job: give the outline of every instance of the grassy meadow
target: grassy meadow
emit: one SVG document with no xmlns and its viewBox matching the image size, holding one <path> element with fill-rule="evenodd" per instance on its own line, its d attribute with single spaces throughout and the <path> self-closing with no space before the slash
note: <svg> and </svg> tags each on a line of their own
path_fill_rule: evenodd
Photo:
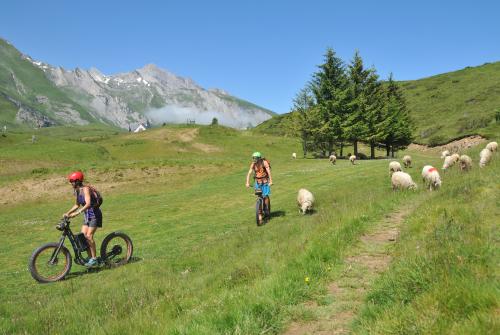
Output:
<svg viewBox="0 0 500 335">
<path fill-rule="evenodd" d="M 338 277 L 345 256 L 363 233 L 376 227 L 386 214 L 411 203 L 417 204 L 403 225 L 401 239 L 393 249 L 394 259 L 389 270 L 376 281 L 352 326 L 354 333 L 404 334 L 441 333 L 457 334 L 498 333 L 498 225 L 500 193 L 499 181 L 500 163 L 499 153 L 486 169 L 477 168 L 479 146 L 469 151 L 476 165 L 468 175 L 452 170 L 443 175 L 443 188 L 437 192 L 426 192 L 420 184 L 420 170 L 426 163 L 439 167 L 442 163 L 437 154 L 412 152 L 414 167 L 408 170 L 420 187 L 416 192 L 392 192 L 386 160 L 361 161 L 355 166 L 341 159 L 334 167 L 325 159 L 291 159 L 291 152 L 301 153 L 299 141 L 291 138 L 243 132 L 216 126 L 169 126 L 133 135 L 102 126 L 43 128 L 36 133 L 37 143 L 31 143 L 31 133 L 21 129 L 0 138 L 0 232 L 0 333 L 11 334 L 138 334 L 278 334 L 284 332 L 292 321 L 312 320 L 316 317 L 300 308 L 302 303 L 335 304 L 335 299 L 327 298 L 326 286 Z M 96 236 L 98 248 L 106 233 L 118 230 L 126 232 L 134 242 L 134 262 L 118 268 L 88 271 L 75 263 L 67 280 L 51 284 L 36 284 L 27 270 L 28 259 L 36 247 L 60 238 L 54 226 L 73 201 L 71 186 L 64 179 L 74 169 L 83 169 L 89 182 L 102 191 L 104 223 Z M 244 186 L 252 151 L 260 150 L 271 161 L 274 185 L 272 189 L 272 219 L 266 226 L 256 227 L 253 192 Z M 299 216 L 295 198 L 300 187 L 308 188 L 317 197 L 313 215 Z M 81 216 L 72 221 L 73 229 L 79 231 Z"/>
</svg>

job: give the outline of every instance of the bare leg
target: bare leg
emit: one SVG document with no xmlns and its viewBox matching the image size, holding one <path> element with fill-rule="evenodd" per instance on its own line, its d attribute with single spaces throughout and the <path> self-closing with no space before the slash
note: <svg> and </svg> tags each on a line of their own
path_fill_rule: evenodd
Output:
<svg viewBox="0 0 500 335">
<path fill-rule="evenodd" d="M 91 227 L 83 226 L 87 228 L 86 229 L 85 236 L 89 245 L 90 254 L 92 258 L 96 258 L 96 246 L 95 242 L 93 238 L 94 234 L 97 229 L 97 227 Z M 82 226 L 82 230 L 83 232 L 83 228 Z"/>
</svg>

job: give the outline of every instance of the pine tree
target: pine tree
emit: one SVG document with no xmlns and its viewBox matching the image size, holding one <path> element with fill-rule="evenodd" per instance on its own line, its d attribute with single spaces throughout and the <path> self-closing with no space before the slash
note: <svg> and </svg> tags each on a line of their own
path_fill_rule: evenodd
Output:
<svg viewBox="0 0 500 335">
<path fill-rule="evenodd" d="M 383 137 L 382 129 L 382 125 L 384 118 L 384 101 L 385 103 L 384 91 L 376 73 L 375 69 L 371 69 L 366 81 L 365 89 L 364 89 L 363 94 L 365 102 L 365 107 L 366 135 L 364 139 L 370 146 L 370 158 L 375 159 L 375 146 L 380 143 Z"/>
<path fill-rule="evenodd" d="M 292 113 L 285 123 L 285 128 L 288 135 L 296 136 L 300 138 L 303 150 L 304 159 L 307 154 L 308 142 L 311 136 L 311 123 L 309 119 L 309 110 L 315 105 L 313 96 L 309 85 L 299 91 L 293 101 Z"/>
<path fill-rule="evenodd" d="M 358 151 L 357 147 L 358 141 L 364 138 L 368 132 L 366 118 L 367 101 L 364 93 L 368 78 L 370 74 L 370 70 L 365 69 L 361 58 L 358 51 L 356 51 L 348 70 L 349 78 L 349 92 L 348 115 L 344 122 L 344 128 L 346 139 L 352 142 L 354 147 L 354 155 L 358 156 Z"/>
<path fill-rule="evenodd" d="M 391 72 L 386 87 L 386 98 L 384 119 L 381 125 L 381 141 L 386 145 L 387 156 L 391 155 L 394 158 L 394 151 L 404 149 L 413 139 L 414 124 L 409 114 L 406 103 L 400 88 L 394 80 Z"/>
<path fill-rule="evenodd" d="M 316 104 L 321 107 L 314 111 L 314 121 L 322 120 L 322 122 L 315 131 L 315 145 L 325 153 L 331 154 L 336 144 L 341 144 L 344 140 L 344 136 L 341 125 L 346 115 L 347 103 L 347 96 L 348 83 L 345 68 L 343 62 L 335 53 L 332 48 L 328 48 L 324 57 L 324 63 L 318 66 L 319 70 L 314 74 L 310 86 L 316 100 Z"/>
</svg>

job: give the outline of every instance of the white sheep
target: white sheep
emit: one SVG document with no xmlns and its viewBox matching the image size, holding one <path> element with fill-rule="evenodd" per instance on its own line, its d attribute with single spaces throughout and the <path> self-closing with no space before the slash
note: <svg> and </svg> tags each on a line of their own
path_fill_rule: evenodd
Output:
<svg viewBox="0 0 500 335">
<path fill-rule="evenodd" d="M 480 153 L 480 160 L 479 165 L 481 168 L 485 167 L 486 163 L 487 165 L 491 159 L 493 155 L 491 151 L 490 150 L 485 148 Z"/>
<path fill-rule="evenodd" d="M 398 171 L 402 171 L 402 169 L 400 163 L 396 161 L 391 161 L 389 164 L 389 172 L 391 177 L 393 173 Z"/>
<path fill-rule="evenodd" d="M 335 155 L 333 155 L 333 154 L 329 156 L 329 160 L 334 166 L 336 163 L 336 159 L 337 159 Z"/>
<path fill-rule="evenodd" d="M 349 158 L 349 161 L 354 165 L 355 165 L 356 157 L 355 155 L 351 155 Z"/>
<path fill-rule="evenodd" d="M 296 159 L 297 157 L 297 155 L 294 151 L 292 154 L 292 159 Z"/>
<path fill-rule="evenodd" d="M 496 152 L 498 149 L 498 143 L 496 142 L 491 142 L 486 145 L 486 149 L 490 150 L 492 152 Z"/>
<path fill-rule="evenodd" d="M 465 155 L 461 155 L 459 161 L 459 166 L 461 171 L 469 171 L 472 167 L 472 160 L 469 156 Z"/>
<path fill-rule="evenodd" d="M 398 172 L 393 173 L 391 179 L 392 186 L 393 190 L 400 189 L 413 189 L 411 190 L 417 189 L 417 186 L 413 181 L 410 175 L 406 173 L 401 171 L 396 171 Z"/>
<path fill-rule="evenodd" d="M 453 155 L 445 157 L 444 162 L 442 169 L 445 170 L 452 167 L 459 159 L 460 156 L 457 154 L 453 154 Z"/>
<path fill-rule="evenodd" d="M 423 183 L 428 187 L 430 191 L 440 188 L 441 184 L 442 184 L 440 176 L 437 169 L 432 166 L 428 165 L 426 165 L 422 170 L 422 175 Z"/>
<path fill-rule="evenodd" d="M 444 150 L 441 154 L 441 158 L 443 159 L 448 156 L 450 156 L 450 151 L 448 150 Z"/>
<path fill-rule="evenodd" d="M 305 215 L 307 211 L 312 211 L 313 206 L 314 202 L 314 197 L 312 193 L 306 189 L 302 188 L 298 190 L 297 203 L 297 204 L 299 208 L 299 213 L 301 213 Z"/>
<path fill-rule="evenodd" d="M 402 160 L 405 167 L 406 168 L 411 168 L 412 160 L 411 156 L 407 155 L 405 155 Z"/>
</svg>

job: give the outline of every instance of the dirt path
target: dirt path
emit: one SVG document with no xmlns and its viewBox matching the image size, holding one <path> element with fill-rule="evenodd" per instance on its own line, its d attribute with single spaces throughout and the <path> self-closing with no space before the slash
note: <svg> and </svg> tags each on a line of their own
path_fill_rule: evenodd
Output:
<svg viewBox="0 0 500 335">
<path fill-rule="evenodd" d="M 448 150 L 452 152 L 459 152 L 465 150 L 483 143 L 487 141 L 486 139 L 478 135 L 466 137 L 459 140 L 453 141 L 447 144 L 433 147 L 430 147 L 426 145 L 422 145 L 413 143 L 408 146 L 408 149 L 411 150 L 425 152 L 434 152 L 439 153 L 445 150 Z"/>
<path fill-rule="evenodd" d="M 317 317 L 314 321 L 303 323 L 294 322 L 283 334 L 288 335 L 311 334 L 325 335 L 330 334 L 350 334 L 349 326 L 362 305 L 367 292 L 377 277 L 387 269 L 392 259 L 390 247 L 397 241 L 400 231 L 399 226 L 416 206 L 408 206 L 385 216 L 384 220 L 375 227 L 372 232 L 361 237 L 360 242 L 344 260 L 344 268 L 342 272 L 334 282 L 330 283 L 328 290 L 328 295 L 332 303 L 325 306 L 319 306 L 313 302 L 306 302 L 304 305 L 306 309 L 310 309 Z"/>
</svg>

